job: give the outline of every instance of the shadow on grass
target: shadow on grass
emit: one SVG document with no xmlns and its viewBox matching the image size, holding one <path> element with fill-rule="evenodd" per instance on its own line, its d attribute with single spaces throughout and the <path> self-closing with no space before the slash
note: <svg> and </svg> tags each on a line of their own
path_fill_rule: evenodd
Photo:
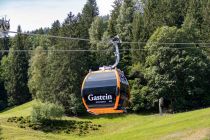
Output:
<svg viewBox="0 0 210 140">
<path fill-rule="evenodd" d="M 3 113 L 12 109 L 18 106 L 11 106 L 13 107 L 8 107 L 0 111 L 0 113 Z"/>
<path fill-rule="evenodd" d="M 91 131 L 99 130 L 99 127 L 101 127 L 101 125 L 92 124 L 92 122 L 90 121 L 83 121 L 67 120 L 47 120 L 42 123 L 37 125 L 37 130 L 40 130 L 44 132 L 49 132 L 58 133 L 63 132 L 68 134 L 72 133 L 76 133 L 80 135 L 89 133 Z"/>
<path fill-rule="evenodd" d="M 129 114 L 125 113 L 122 113 L 124 114 L 108 114 L 96 115 L 90 114 L 86 116 L 79 117 L 79 118 L 84 119 L 88 119 L 92 120 L 101 118 L 110 119 L 119 118 L 123 118 L 127 116 Z"/>
<path fill-rule="evenodd" d="M 29 117 L 24 118 L 22 117 L 10 117 L 12 118 L 8 118 L 7 122 L 10 122 L 17 123 L 17 125 L 21 128 L 30 128 L 35 130 L 42 131 L 48 133 L 60 133 L 73 134 L 84 135 L 92 131 L 100 130 L 98 129 L 101 127 L 103 126 L 96 124 L 94 124 L 90 121 L 85 121 L 67 120 L 45 120 L 41 122 L 43 123 L 33 123 L 31 122 Z"/>
<path fill-rule="evenodd" d="M 129 115 L 133 115 L 136 114 L 134 115 L 144 116 L 148 116 L 158 114 L 157 112 L 142 111 L 141 113 L 134 113 L 134 112 L 130 110 L 126 110 L 129 112 L 125 113 L 111 114 L 105 114 L 99 115 L 87 114 L 86 116 L 82 116 L 78 118 L 84 119 L 88 119 L 92 120 L 101 118 L 110 119 L 119 118 L 123 118 Z"/>
</svg>

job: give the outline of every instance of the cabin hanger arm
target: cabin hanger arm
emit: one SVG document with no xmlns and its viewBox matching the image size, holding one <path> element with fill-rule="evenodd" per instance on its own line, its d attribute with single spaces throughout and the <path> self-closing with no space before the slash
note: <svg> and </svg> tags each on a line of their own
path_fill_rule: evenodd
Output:
<svg viewBox="0 0 210 140">
<path fill-rule="evenodd" d="M 111 43 L 114 45 L 115 49 L 115 62 L 111 67 L 112 69 L 116 68 L 119 63 L 120 59 L 119 46 L 121 42 L 121 40 L 120 40 L 118 35 L 116 36 L 113 38 L 112 37 Z"/>
</svg>

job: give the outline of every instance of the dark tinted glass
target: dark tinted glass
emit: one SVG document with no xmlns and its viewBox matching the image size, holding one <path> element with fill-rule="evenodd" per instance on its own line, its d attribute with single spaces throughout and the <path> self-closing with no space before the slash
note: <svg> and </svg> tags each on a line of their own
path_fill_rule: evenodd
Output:
<svg viewBox="0 0 210 140">
<path fill-rule="evenodd" d="M 114 71 L 112 72 L 92 73 L 89 75 L 85 82 L 84 88 L 104 87 L 111 86 L 116 86 L 117 84 L 115 72 Z"/>
<path fill-rule="evenodd" d="M 90 76 L 85 80 L 88 81 L 96 81 L 107 80 L 116 79 L 116 76 L 114 71 L 110 71 L 112 72 L 105 72 L 95 73 L 91 73 Z"/>
</svg>

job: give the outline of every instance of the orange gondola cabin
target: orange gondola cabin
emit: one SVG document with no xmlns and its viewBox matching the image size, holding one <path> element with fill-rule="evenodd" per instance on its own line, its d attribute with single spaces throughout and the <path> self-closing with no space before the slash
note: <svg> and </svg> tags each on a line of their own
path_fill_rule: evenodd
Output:
<svg viewBox="0 0 210 140">
<path fill-rule="evenodd" d="M 121 70 L 117 69 L 116 67 L 119 62 L 119 53 L 118 46 L 119 44 L 114 41 L 113 40 L 113 44 L 115 45 L 116 50 L 115 54 L 116 58 L 116 61 L 114 65 L 110 66 L 105 66 L 101 68 L 97 71 L 90 71 L 83 81 L 81 92 L 83 103 L 89 113 L 96 114 L 96 115 L 100 114 L 115 113 L 122 113 L 126 112 L 126 107 L 128 106 L 129 98 L 130 100 L 130 95 L 129 84 L 124 74 Z M 117 40 L 119 40 L 118 37 Z"/>
</svg>

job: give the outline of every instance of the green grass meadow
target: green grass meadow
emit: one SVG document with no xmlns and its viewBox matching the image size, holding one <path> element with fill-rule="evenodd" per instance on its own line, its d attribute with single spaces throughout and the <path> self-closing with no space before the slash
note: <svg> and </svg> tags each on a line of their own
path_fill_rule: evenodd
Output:
<svg viewBox="0 0 210 140">
<path fill-rule="evenodd" d="M 36 140 L 78 140 L 82 139 L 89 140 L 114 140 L 118 139 L 123 140 L 155 140 L 153 139 L 162 140 L 183 140 L 187 139 L 200 140 L 206 140 L 210 139 L 210 108 L 193 111 L 185 113 L 169 114 L 161 116 L 157 115 L 149 115 L 127 114 L 118 114 L 98 116 L 90 116 L 81 118 L 73 117 L 63 117 L 62 120 L 86 121 L 90 121 L 95 124 L 103 126 L 98 130 L 92 130 L 88 133 L 84 135 L 79 135 L 76 133 L 72 133 L 68 134 L 64 133 L 59 133 L 45 132 L 38 130 L 34 130 L 30 128 L 22 128 L 18 127 L 16 123 L 7 122 L 8 117 L 21 116 L 29 116 L 32 108 L 33 101 L 17 107 L 16 107 L 0 112 L 0 139 L 13 140 L 27 140 L 31 139 Z"/>
</svg>

